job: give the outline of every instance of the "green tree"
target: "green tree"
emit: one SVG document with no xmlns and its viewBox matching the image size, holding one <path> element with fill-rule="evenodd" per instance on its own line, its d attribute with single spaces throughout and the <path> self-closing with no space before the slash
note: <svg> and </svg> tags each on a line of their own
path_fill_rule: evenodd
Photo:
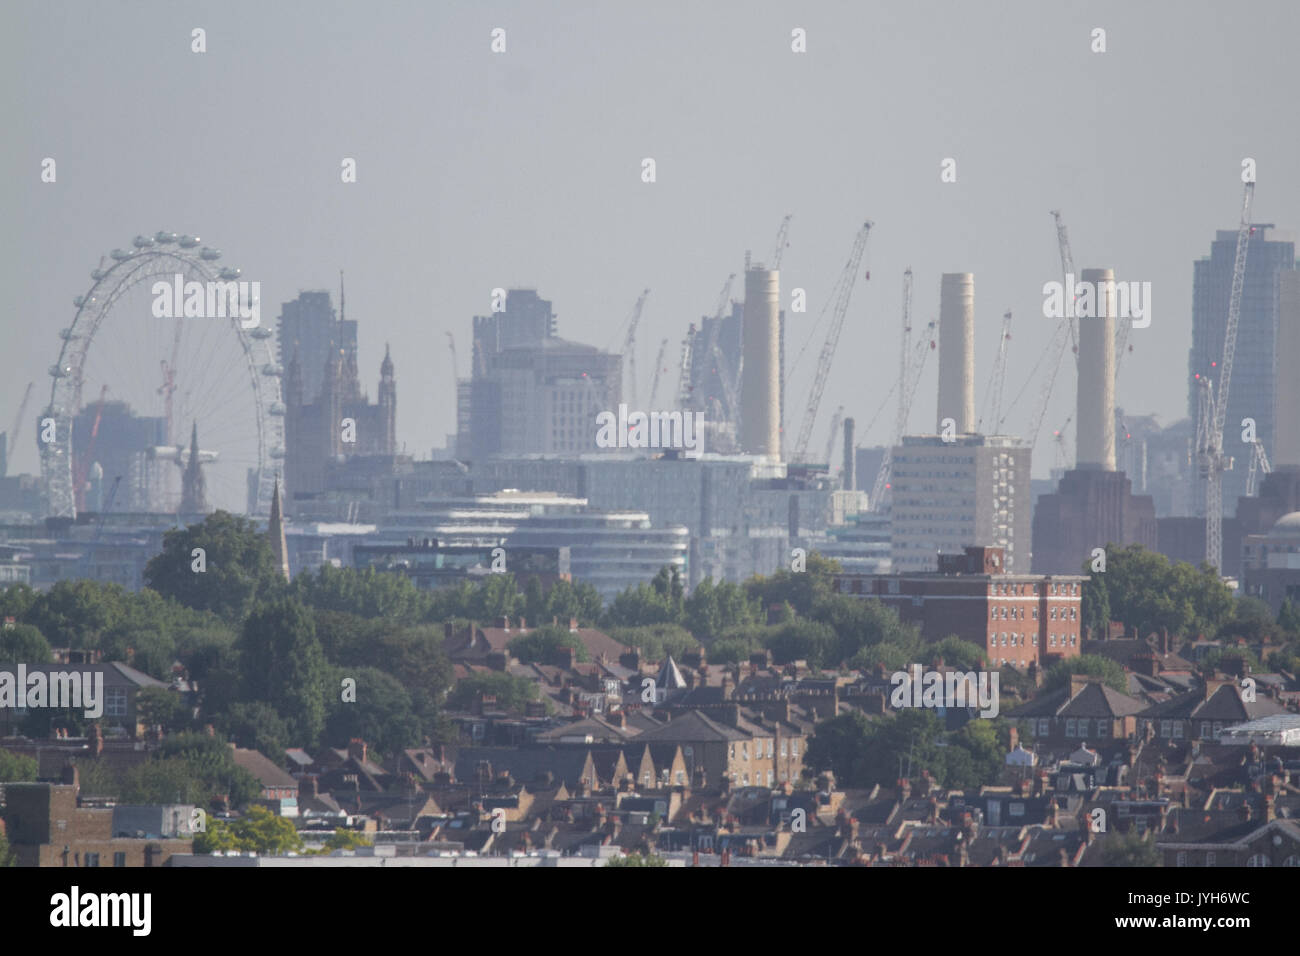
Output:
<svg viewBox="0 0 1300 956">
<path fill-rule="evenodd" d="M 781 568 L 769 577 L 756 576 L 746 583 L 745 587 L 751 596 L 758 598 L 761 610 L 784 603 L 790 604 L 796 614 L 803 616 L 809 615 L 817 598 L 832 595 L 834 576 L 843 570 L 838 561 L 822 557 L 818 552 L 812 552 L 805 558 L 805 570 L 798 572 Z"/>
<path fill-rule="evenodd" d="M 6 868 L 15 867 L 17 863 L 16 855 L 11 850 L 4 830 L 0 828 L 0 868 Z"/>
<path fill-rule="evenodd" d="M 971 641 L 964 640 L 954 635 L 950 635 L 928 649 L 930 659 L 942 659 L 945 666 L 953 667 L 963 671 L 974 671 L 982 669 L 985 665 L 985 656 L 983 648 Z M 923 652 L 919 663 L 928 664 L 927 654 Z"/>
<path fill-rule="evenodd" d="M 202 854 L 232 850 L 256 852 L 263 855 L 283 855 L 290 852 L 304 852 L 303 842 L 292 822 L 259 805 L 251 805 L 242 817 L 227 822 L 217 819 L 209 819 L 206 832 L 197 835 L 194 841 L 194 852 Z"/>
<path fill-rule="evenodd" d="M 814 669 L 819 669 L 825 665 L 836 663 L 835 657 L 838 646 L 838 638 L 833 628 L 826 624 L 811 620 L 797 620 L 775 629 L 767 641 L 767 646 L 772 652 L 774 663 L 782 665 L 803 659 Z"/>
<path fill-rule="evenodd" d="M 610 637 L 627 647 L 639 649 L 643 660 L 650 661 L 659 661 L 670 655 L 680 659 L 684 654 L 701 646 L 701 642 L 688 631 L 680 626 L 667 624 L 640 627 L 622 628 L 611 628 L 608 633 Z"/>
<path fill-rule="evenodd" d="M 241 700 L 267 702 L 286 720 L 292 746 L 315 746 L 324 728 L 326 700 L 339 695 L 339 688 L 327 689 L 327 665 L 310 613 L 298 601 L 282 597 L 256 607 L 249 615 L 238 643 Z"/>
<path fill-rule="evenodd" d="M 290 736 L 286 722 L 270 705 L 262 701 L 241 701 L 233 703 L 218 720 L 218 725 L 229 738 L 242 748 L 256 750 L 278 761 L 285 750 Z"/>
<path fill-rule="evenodd" d="M 362 667 L 351 669 L 338 669 L 336 677 L 356 680 L 356 700 L 351 702 L 342 701 L 342 694 L 336 694 L 329 704 L 325 735 L 327 740 L 338 746 L 346 746 L 349 740 L 356 738 L 366 740 L 380 752 L 391 753 L 419 743 L 422 736 L 420 720 L 415 714 L 410 695 L 398 680 L 376 668 Z M 341 680 L 334 680 L 334 686 L 340 686 Z"/>
<path fill-rule="evenodd" d="M 289 587 L 290 594 L 306 606 L 321 610 L 344 612 L 368 619 L 381 619 L 409 624 L 417 623 L 428 611 L 431 603 L 427 594 L 421 592 L 406 575 L 373 569 L 337 568 L 325 563 L 314 573 L 299 574 Z"/>
<path fill-rule="evenodd" d="M 512 639 L 507 644 L 508 650 L 523 663 L 555 663 L 559 655 L 571 648 L 575 651 L 576 660 L 586 663 L 590 659 L 586 648 L 576 634 L 569 631 L 567 627 L 547 625 Z"/>
<path fill-rule="evenodd" d="M 16 620 L 23 620 L 40 594 L 29 585 L 21 582 L 8 585 L 0 589 L 0 621 L 7 617 L 12 617 Z"/>
<path fill-rule="evenodd" d="M 1271 608 L 1267 603 L 1256 597 L 1243 595 L 1234 600 L 1232 614 L 1219 629 L 1217 636 L 1221 638 L 1243 637 L 1253 643 L 1273 634 L 1278 628 Z"/>
<path fill-rule="evenodd" d="M 1159 867 L 1163 865 L 1161 854 L 1155 845 L 1154 832 L 1150 831 L 1144 834 L 1133 830 L 1126 833 L 1112 832 L 1104 838 L 1101 851 L 1101 865 L 1109 867 Z"/>
<path fill-rule="evenodd" d="M 1112 616 L 1105 573 L 1091 574 L 1083 586 L 1081 598 L 1081 616 L 1083 625 L 1092 639 L 1101 640 L 1109 639 L 1109 626 Z M 1085 566 L 1085 573 L 1090 573 L 1092 561 L 1086 561 Z"/>
<path fill-rule="evenodd" d="M 535 682 L 503 672 L 492 672 L 472 675 L 457 682 L 447 703 L 452 709 L 469 710 L 481 694 L 495 697 L 499 709 L 511 712 L 522 712 L 528 703 L 538 699 L 538 686 Z"/>
<path fill-rule="evenodd" d="M 1071 674 L 1080 674 L 1100 679 L 1104 684 L 1121 693 L 1128 694 L 1128 677 L 1123 667 L 1111 659 L 1097 655 L 1081 655 L 1065 659 L 1052 666 L 1045 675 L 1042 687 L 1044 693 L 1069 686 Z"/>
<path fill-rule="evenodd" d="M 0 663 L 46 664 L 52 662 L 53 656 L 51 647 L 37 627 L 25 624 L 18 624 L 0 631 Z"/>
<path fill-rule="evenodd" d="M 577 619 L 580 625 L 586 627 L 594 626 L 599 622 L 602 612 L 602 601 L 598 593 L 592 585 L 586 582 L 573 582 L 561 579 L 554 582 L 547 593 L 545 610 L 537 620 L 528 617 L 529 623 L 543 623 L 551 619 L 563 624 L 571 619 Z"/>
<path fill-rule="evenodd" d="M 698 639 L 707 641 L 716 639 L 724 630 L 735 627 L 758 624 L 759 618 L 758 601 L 747 593 L 741 586 L 725 581 L 715 584 L 709 576 L 699 583 L 684 603 L 684 622 L 687 629 Z"/>
<path fill-rule="evenodd" d="M 136 706 L 140 721 L 146 726 L 161 726 L 165 733 L 174 733 L 188 729 L 189 721 L 180 694 L 168 687 L 145 687 L 136 694 Z"/>
<path fill-rule="evenodd" d="M 1277 618 L 1277 623 L 1280 629 L 1291 635 L 1300 635 L 1300 611 L 1290 599 L 1283 599 Z"/>
<path fill-rule="evenodd" d="M 605 867 L 667 867 L 667 858 L 653 854 L 645 855 L 639 853 L 632 853 L 619 856 L 611 857 L 605 862 Z"/>
<path fill-rule="evenodd" d="M 336 828 L 335 832 L 326 840 L 320 852 L 325 855 L 337 850 L 354 850 L 360 848 L 373 846 L 373 842 L 357 831 L 340 828 Z"/>
<path fill-rule="evenodd" d="M 233 624 L 243 620 L 255 603 L 282 594 L 287 586 L 275 564 L 269 542 L 253 521 L 220 510 L 207 516 L 202 523 L 170 531 L 164 535 L 163 550 L 145 565 L 145 582 L 151 589 L 190 608 L 212 611 Z M 194 570 L 194 551 L 197 547 L 204 550 L 205 570 L 201 573 Z"/>
<path fill-rule="evenodd" d="M 48 590 L 36 597 L 24 618 L 24 623 L 34 625 L 54 646 L 81 649 L 93 649 L 99 647 L 101 636 L 121 624 L 127 592 L 119 585 L 83 579 L 65 579 L 57 582 Z"/>
<path fill-rule="evenodd" d="M 37 778 L 38 767 L 35 759 L 0 748 L 0 783 L 35 782 Z"/>
</svg>

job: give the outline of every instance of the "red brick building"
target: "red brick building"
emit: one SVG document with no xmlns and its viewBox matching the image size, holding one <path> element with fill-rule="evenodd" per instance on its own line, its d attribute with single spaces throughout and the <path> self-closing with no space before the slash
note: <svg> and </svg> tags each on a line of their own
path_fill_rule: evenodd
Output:
<svg viewBox="0 0 1300 956">
<path fill-rule="evenodd" d="M 837 574 L 833 589 L 838 593 L 877 599 L 895 610 L 903 621 L 917 625 L 925 639 L 935 642 L 952 634 L 979 645 L 992 665 L 1012 664 L 1022 668 L 1035 661 L 1039 666 L 1080 654 L 1082 626 L 1081 617 L 1082 575 L 1003 574 L 1003 550 L 995 547 L 967 546 L 961 555 L 939 555 L 939 571 L 887 575 Z"/>
</svg>

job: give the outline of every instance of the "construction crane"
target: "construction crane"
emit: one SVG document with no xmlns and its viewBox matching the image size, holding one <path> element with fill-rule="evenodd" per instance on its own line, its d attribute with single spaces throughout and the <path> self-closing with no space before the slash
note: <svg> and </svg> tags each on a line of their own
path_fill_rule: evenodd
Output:
<svg viewBox="0 0 1300 956">
<path fill-rule="evenodd" d="M 1066 430 L 1073 418 L 1072 414 L 1053 435 L 1056 446 L 1055 468 L 1062 471 L 1067 467 L 1071 456 L 1067 443 Z"/>
<path fill-rule="evenodd" d="M 686 337 L 682 340 L 681 347 L 677 404 L 682 411 L 687 411 L 691 409 L 691 404 L 693 388 L 691 381 L 691 375 L 693 354 L 693 339 L 697 333 L 695 325 L 691 323 Z"/>
<path fill-rule="evenodd" d="M 1063 272 L 1068 286 L 1068 278 L 1074 274 L 1074 267 L 1071 248 L 1067 229 L 1060 210 L 1053 210 L 1051 213 L 1054 219 L 1057 233 L 1059 251 Z M 1078 332 L 1074 322 L 1073 309 L 1067 309 L 1066 319 L 1068 324 L 1070 341 L 1077 360 L 1078 346 Z"/>
<path fill-rule="evenodd" d="M 1213 416 L 1205 422 L 1198 421 L 1198 461 L 1201 474 L 1206 478 L 1206 562 L 1221 573 L 1222 566 L 1222 477 L 1224 472 L 1232 467 L 1232 459 L 1224 454 L 1223 438 L 1233 367 L 1243 291 L 1249 238 L 1253 231 L 1250 225 L 1250 211 L 1253 198 L 1254 182 L 1247 182 L 1244 188 L 1222 358 L 1217 385 L 1211 389 L 1202 389 L 1202 395 L 1209 393 L 1212 397 L 1208 407 L 1203 404 L 1202 411 Z"/>
<path fill-rule="evenodd" d="M 1050 363 L 1048 374 L 1043 384 L 1027 439 L 1031 448 L 1035 445 L 1047 412 L 1055 381 L 1067 346 L 1072 343 L 1077 362 L 1078 344 L 1072 306 L 1067 306 L 1065 316 L 1058 325 L 1043 356 L 1054 356 Z M 1067 230 L 1059 210 L 1053 210 L 1051 214 L 1055 221 L 1064 280 L 1067 285 L 1062 287 L 1068 290 L 1069 277 L 1073 275 L 1074 268 Z M 1031 378 L 1043 361 L 1041 357 L 1031 374 Z M 1023 386 L 1017 396 L 1025 390 Z"/>
<path fill-rule="evenodd" d="M 661 373 L 665 370 L 664 365 L 669 339 L 663 339 L 659 348 L 655 362 L 655 369 L 652 381 L 649 402 L 650 410 L 654 410 L 661 377 Z"/>
<path fill-rule="evenodd" d="M 725 368 L 726 363 L 717 347 L 717 338 L 719 325 L 730 302 L 731 289 L 736 277 L 736 273 L 730 273 L 724 283 L 716 307 L 708 324 L 708 333 L 701 353 L 717 363 L 717 372 L 725 392 L 731 384 L 727 379 Z M 694 359 L 695 345 L 694 340 L 695 330 L 692 324 L 690 339 L 683 343 L 684 374 L 688 380 L 690 376 L 690 367 Z M 736 414 L 736 404 L 729 398 L 730 407 L 729 413 L 733 418 Z M 683 399 L 682 409 L 688 408 Z M 681 388 L 689 388 L 688 383 Z M 739 373 L 735 378 L 739 381 Z"/>
<path fill-rule="evenodd" d="M 771 258 L 771 263 L 770 268 L 773 270 L 779 270 L 785 248 L 788 246 L 788 239 L 789 225 L 792 218 L 792 214 L 787 214 L 783 219 L 778 232 L 775 249 Z"/>
<path fill-rule="evenodd" d="M 94 452 L 104 406 L 109 388 L 108 384 L 103 384 L 97 404 L 95 416 L 85 450 L 82 454 L 77 470 L 75 488 L 78 510 L 84 510 L 84 496 L 88 472 L 94 460 Z"/>
<path fill-rule="evenodd" d="M 931 321 L 928 327 L 929 335 L 912 346 L 912 309 L 913 275 L 910 267 L 904 272 L 902 320 L 903 328 L 898 384 L 898 407 L 892 440 L 886 448 L 867 503 L 872 512 L 881 512 L 892 469 L 892 451 L 900 442 L 906 430 L 911 406 L 927 356 L 937 347 L 933 334 L 936 323 Z M 870 424 L 864 432 L 870 430 Z"/>
<path fill-rule="evenodd" d="M 26 388 L 13 424 L 9 432 L 9 436 L 8 443 L 9 447 L 16 447 L 18 436 L 25 418 L 26 411 L 35 382 L 29 382 Z"/>
<path fill-rule="evenodd" d="M 1251 453 L 1246 485 L 1246 493 L 1248 497 L 1253 497 L 1256 493 L 1256 480 L 1257 472 L 1261 472 L 1265 475 L 1272 473 L 1271 464 L 1268 458 L 1262 441 L 1256 438 Z"/>
<path fill-rule="evenodd" d="M 804 462 L 822 396 L 829 377 L 829 373 L 859 269 L 863 259 L 872 222 L 867 220 L 862 226 L 856 236 L 847 262 L 836 284 L 834 296 L 827 303 L 834 302 L 830 325 L 813 379 L 811 392 L 795 446 L 793 461 Z"/>
<path fill-rule="evenodd" d="M 453 401 L 453 410 L 459 406 L 458 361 L 457 351 L 454 337 L 451 331 L 446 331 L 449 344 L 452 366 Z"/>
<path fill-rule="evenodd" d="M 121 475 L 115 477 L 107 499 L 99 516 L 95 533 L 84 558 L 85 568 L 82 576 L 88 578 L 92 577 L 92 568 L 94 556 L 102 535 L 106 516 L 111 509 L 117 493 L 118 488 L 122 480 Z"/>
<path fill-rule="evenodd" d="M 645 289 L 637 299 L 627 324 L 627 330 L 623 345 L 623 354 L 627 357 L 629 371 L 628 390 L 632 408 L 638 408 L 637 375 L 635 355 L 636 333 L 645 302 L 651 290 Z"/>
<path fill-rule="evenodd" d="M 982 427 L 985 420 L 984 411 L 991 404 L 991 415 L 988 419 L 994 432 L 999 434 L 1002 424 L 1001 412 L 1005 385 L 1012 313 L 1009 309 L 1004 314 L 1000 334 L 999 346 L 992 376 L 987 386 L 976 431 L 983 434 Z"/>
<path fill-rule="evenodd" d="M 836 410 L 832 418 L 824 459 L 827 464 L 827 471 L 828 475 L 832 473 L 832 456 L 837 438 L 839 437 L 844 417 L 845 407 L 841 404 Z"/>
</svg>

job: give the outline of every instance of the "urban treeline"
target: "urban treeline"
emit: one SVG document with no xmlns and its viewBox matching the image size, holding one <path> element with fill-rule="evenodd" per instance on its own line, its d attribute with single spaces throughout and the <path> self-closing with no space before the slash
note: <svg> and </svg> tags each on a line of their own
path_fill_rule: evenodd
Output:
<svg viewBox="0 0 1300 956">
<path fill-rule="evenodd" d="M 153 759 L 113 780 L 94 767 L 83 778 L 83 787 L 133 803 L 162 803 L 180 798 L 207 807 L 220 795 L 234 808 L 257 798 L 257 781 L 234 763 L 227 741 L 276 756 L 289 747 L 345 746 L 354 737 L 368 741 L 377 755 L 424 743 L 455 742 L 456 726 L 444 716 L 489 692 L 509 711 L 539 699 L 536 683 L 502 672 L 457 677 L 443 647 L 446 624 L 488 624 L 503 616 L 540 625 L 510 642 L 510 653 L 523 662 L 546 661 L 570 647 L 579 661 L 587 653 L 569 625 L 601 628 L 651 661 L 704 647 L 711 663 L 734 664 L 765 651 L 778 666 L 800 660 L 813 669 L 903 669 L 914 663 L 978 670 L 986 665 L 981 647 L 953 636 L 932 644 L 881 603 L 834 592 L 835 562 L 809 554 L 804 572 L 782 570 L 738 584 L 705 580 L 688 595 L 676 570 L 664 567 L 653 580 L 625 591 L 605 607 L 591 586 L 560 580 L 545 591 L 533 577 L 522 588 L 511 573 L 489 574 L 479 583 L 423 592 L 400 574 L 326 566 L 286 582 L 277 570 L 266 538 L 251 521 L 218 511 L 200 524 L 172 531 L 146 571 L 147 587 L 138 592 L 88 580 L 61 581 L 43 593 L 20 584 L 0 591 L 0 662 L 50 663 L 53 646 L 101 653 L 162 681 L 181 679 L 199 688 L 196 707 L 168 688 L 145 688 L 137 701 L 144 722 L 166 735 Z M 1256 598 L 1235 598 L 1216 575 L 1135 547 L 1108 549 L 1106 572 L 1092 575 L 1083 590 L 1084 619 L 1096 635 L 1106 620 L 1137 630 L 1254 639 L 1269 633 L 1279 649 L 1251 666 L 1294 672 L 1300 663 L 1300 611 L 1286 603 L 1277 618 Z M 975 720 L 952 732 L 930 711 L 908 710 L 884 722 L 853 712 L 820 723 L 806 758 L 812 773 L 831 769 L 841 784 L 866 787 L 923 771 L 945 787 L 995 784 L 1014 720 Z M 1052 667 L 1042 682 L 1046 690 L 1068 682 L 1070 673 L 1089 673 L 1123 692 L 1126 672 L 1110 659 L 1083 654 Z M 38 710 L 24 718 L 28 736 L 83 733 L 88 722 L 76 711 Z M 0 781 L 36 779 L 34 761 L 0 751 Z M 1004 668 L 1001 687 L 1024 694 L 1034 692 L 1025 674 Z M 1251 652 L 1229 647 L 1203 660 L 1202 669 L 1218 667 L 1223 656 Z M 195 548 L 204 549 L 206 571 L 191 569 Z M 208 838 L 216 847 L 239 836 L 221 831 Z M 344 700 L 347 680 L 355 681 L 355 701 Z"/>
</svg>

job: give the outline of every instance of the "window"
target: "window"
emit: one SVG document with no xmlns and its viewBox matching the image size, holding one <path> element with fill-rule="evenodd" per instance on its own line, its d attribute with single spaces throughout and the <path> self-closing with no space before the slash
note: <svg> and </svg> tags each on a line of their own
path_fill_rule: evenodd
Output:
<svg viewBox="0 0 1300 956">
<path fill-rule="evenodd" d="M 1031 610 L 1032 620 L 1039 620 L 1039 611 L 1037 607 L 1033 607 Z"/>
<path fill-rule="evenodd" d="M 1031 640 L 1032 646 L 1037 647 L 1038 645 L 1038 634 L 1033 634 Z"/>
<path fill-rule="evenodd" d="M 106 692 L 105 709 L 105 715 L 109 717 L 125 717 L 127 713 L 127 690 L 123 688 L 108 688 Z"/>
<path fill-rule="evenodd" d="M 799 753 L 799 743 L 797 739 L 793 739 L 790 743 L 790 751 L 791 757 L 798 757 Z"/>
<path fill-rule="evenodd" d="M 83 867 L 99 867 L 99 860 L 100 854 L 88 852 L 84 854 L 83 861 Z"/>
<path fill-rule="evenodd" d="M 1271 864 L 1267 856 L 1263 854 L 1255 854 L 1247 859 L 1246 867 L 1269 867 Z"/>
<path fill-rule="evenodd" d="M 1066 737 L 1072 737 L 1076 736 L 1076 721 L 1072 718 L 1066 720 Z"/>
<path fill-rule="evenodd" d="M 1053 632 L 1050 636 L 1050 646 L 1056 646 L 1056 636 Z"/>
<path fill-rule="evenodd" d="M 749 744 L 747 740 L 746 742 L 742 742 L 742 759 L 748 761 L 749 759 Z"/>
<path fill-rule="evenodd" d="M 1170 738 L 1172 735 L 1172 728 L 1173 722 L 1168 720 L 1162 720 L 1160 727 L 1160 736 L 1163 738 Z"/>
<path fill-rule="evenodd" d="M 1205 864 L 1206 867 L 1212 867 L 1216 866 L 1217 857 L 1215 851 L 1210 851 L 1206 853 Z"/>
<path fill-rule="evenodd" d="M 115 852 L 114 857 L 113 866 L 116 868 L 126 868 L 126 852 Z"/>
<path fill-rule="evenodd" d="M 1038 732 L 1040 736 L 1047 736 L 1050 732 L 1050 722 L 1048 718 L 1040 718 L 1038 722 Z"/>
<path fill-rule="evenodd" d="M 787 756 L 788 748 L 788 740 L 782 739 L 780 746 L 780 756 L 784 758 Z"/>
<path fill-rule="evenodd" d="M 675 782 L 678 786 L 684 784 L 684 771 L 678 770 L 675 774 Z"/>
<path fill-rule="evenodd" d="M 774 776 L 774 771 L 770 769 L 767 772 L 767 786 L 772 787 L 775 781 Z"/>
<path fill-rule="evenodd" d="M 749 787 L 750 783 L 750 774 L 745 772 L 742 777 L 743 786 Z"/>
<path fill-rule="evenodd" d="M 1057 615 L 1056 614 L 1056 608 L 1051 608 L 1049 612 L 1049 616 L 1050 620 L 1056 620 Z"/>
<path fill-rule="evenodd" d="M 1184 725 L 1181 720 L 1173 723 L 1173 739 L 1181 739 L 1184 735 Z"/>
<path fill-rule="evenodd" d="M 769 759 L 773 757 L 774 753 L 774 742 L 771 738 L 766 741 L 766 755 Z"/>
<path fill-rule="evenodd" d="M 733 741 L 729 746 L 729 759 L 736 759 L 736 746 Z"/>
<path fill-rule="evenodd" d="M 1183 851 L 1177 853 L 1176 860 L 1176 867 L 1187 867 L 1187 853 Z"/>
</svg>

